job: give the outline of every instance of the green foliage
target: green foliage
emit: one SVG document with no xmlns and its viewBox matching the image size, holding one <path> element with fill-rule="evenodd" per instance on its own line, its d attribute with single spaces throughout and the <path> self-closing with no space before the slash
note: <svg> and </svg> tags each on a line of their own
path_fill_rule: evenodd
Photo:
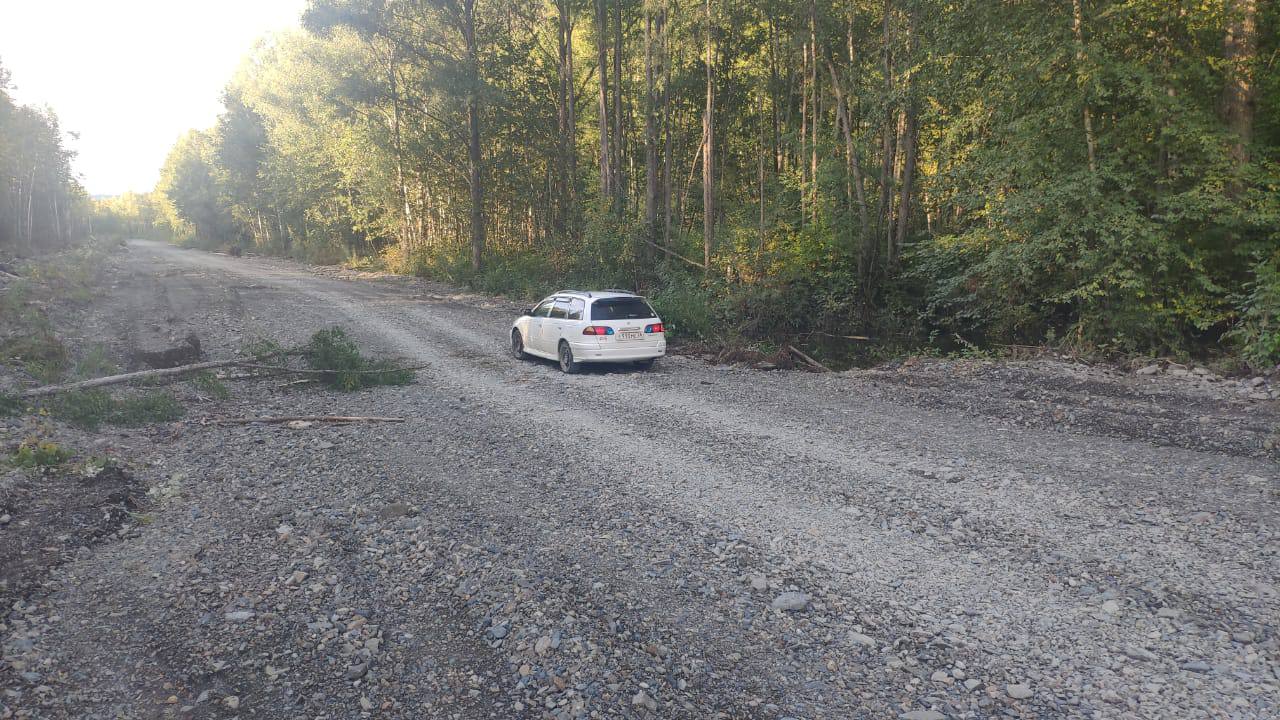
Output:
<svg viewBox="0 0 1280 720">
<path fill-rule="evenodd" d="M 29 469 L 34 468 L 48 468 L 60 465 L 72 457 L 74 453 L 52 441 L 29 438 L 21 443 L 17 449 L 9 456 L 9 463 L 16 467 Z"/>
<path fill-rule="evenodd" d="M 1280 251 L 1269 258 L 1259 259 L 1253 266 L 1253 279 L 1244 285 L 1247 292 L 1240 297 L 1239 321 L 1227 336 L 1240 347 L 1242 356 L 1251 367 L 1258 370 L 1266 370 L 1280 363 Z"/>
<path fill-rule="evenodd" d="M 0 179 L 0 258 L 35 255 L 66 247 L 88 235 L 88 198 L 71 167 L 75 152 L 64 145 L 63 132 L 56 114 L 49 108 L 15 104 L 8 91 L 11 86 L 9 72 L 0 64 Z"/>
<path fill-rule="evenodd" d="M 81 379 L 90 379 L 112 375 L 119 371 L 118 366 L 111 360 L 107 350 L 103 345 L 96 344 L 91 346 L 76 363 L 75 375 Z"/>
<path fill-rule="evenodd" d="M 351 391 L 379 385 L 403 385 L 411 383 L 415 376 L 414 370 L 398 368 L 393 362 L 386 360 L 372 360 L 363 356 L 354 340 L 350 338 L 342 328 L 337 327 L 316 332 L 303 350 L 303 354 L 311 368 L 324 371 L 323 380 L 332 388 L 347 391 Z"/>
<path fill-rule="evenodd" d="M 86 390 L 61 394 L 46 402 L 43 407 L 53 416 L 83 429 L 94 430 L 104 424 L 131 427 L 178 420 L 184 413 L 184 407 L 167 391 L 154 391 L 118 398 L 104 390 Z"/>
<path fill-rule="evenodd" d="M 17 361 L 33 377 L 47 384 L 59 381 L 69 366 L 69 357 L 65 345 L 51 332 L 43 331 L 36 334 L 12 337 L 0 344 L 0 357 Z"/>
<path fill-rule="evenodd" d="M 223 400 L 228 399 L 231 393 L 227 385 L 223 382 L 213 373 L 209 371 L 205 371 L 196 374 L 191 377 L 191 383 L 196 389 L 205 393 L 214 399 Z"/>
<path fill-rule="evenodd" d="M 306 33 L 287 34 L 261 46 L 227 87 L 217 125 L 179 140 L 165 166 L 158 196 L 187 234 L 206 248 L 251 243 L 265 251 L 323 262 L 378 263 L 396 272 L 430 276 L 528 299 L 562 286 L 646 288 L 678 336 L 706 339 L 873 335 L 883 348 L 936 340 L 941 351 L 970 344 L 1059 342 L 1079 349 L 1119 354 L 1210 352 L 1226 333 L 1255 363 L 1272 356 L 1270 271 L 1255 259 L 1273 254 L 1280 216 L 1280 84 L 1271 62 L 1280 50 L 1280 11 L 1274 3 L 1101 0 L 1086 3 L 866 2 L 720 4 L 708 20 L 699 7 L 675 2 L 656 26 L 651 3 L 621 3 L 601 34 L 587 21 L 561 63 L 558 9 L 583 12 L 572 4 L 492 3 L 475 18 L 475 66 L 467 55 L 463 15 L 435 2 L 316 0 L 305 14 Z M 707 31 L 714 46 L 714 224 L 704 273 L 702 167 Z M 1256 47 L 1248 56 L 1227 56 L 1223 39 L 1239 13 L 1256 6 Z M 472 185 L 483 191 L 484 252 L 477 268 L 470 254 Z M 594 88 L 607 74 L 604 104 L 559 98 L 559 88 Z M 482 147 L 476 168 L 467 150 L 473 109 Z M 1256 97 L 1230 102 L 1235 80 L 1247 80 Z M 621 72 L 594 67 L 598 40 Z M 815 77 L 806 78 L 806 46 L 822 58 Z M 651 88 L 645 58 L 664 58 Z M 604 146 L 612 176 L 600 177 Z"/>
<path fill-rule="evenodd" d="M 163 241 L 173 241 L 175 228 L 180 222 L 172 216 L 172 211 L 166 203 L 168 199 L 156 193 L 142 193 L 126 192 L 121 195 L 93 200 L 92 209 L 92 224 L 96 237 L 123 239 L 141 238 Z"/>
<path fill-rule="evenodd" d="M 269 338 L 256 338 L 245 343 L 241 348 L 241 354 L 258 360 L 262 360 L 272 356 L 280 355 L 285 352 L 285 348 L 276 341 Z"/>
<path fill-rule="evenodd" d="M 715 308 L 716 301 L 713 294 L 691 277 L 674 276 L 650 293 L 649 298 L 655 310 L 662 318 L 669 337 L 673 339 L 691 339 L 705 341 L 714 341 L 722 338 L 722 330 L 718 326 Z"/>
</svg>

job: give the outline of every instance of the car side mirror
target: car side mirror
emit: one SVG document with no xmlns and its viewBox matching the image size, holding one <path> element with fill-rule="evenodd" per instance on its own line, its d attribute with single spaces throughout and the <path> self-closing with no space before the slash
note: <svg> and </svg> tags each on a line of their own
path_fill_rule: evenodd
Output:
<svg viewBox="0 0 1280 720">
<path fill-rule="evenodd" d="M 522 316 L 531 316 L 533 313 L 533 308 L 525 308 L 522 312 Z"/>
</svg>

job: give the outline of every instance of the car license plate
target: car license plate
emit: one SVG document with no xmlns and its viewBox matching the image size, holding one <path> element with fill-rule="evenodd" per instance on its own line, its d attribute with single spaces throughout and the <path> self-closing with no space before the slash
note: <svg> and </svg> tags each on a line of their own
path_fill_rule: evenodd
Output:
<svg viewBox="0 0 1280 720">
<path fill-rule="evenodd" d="M 638 331 L 623 331 L 619 333 L 619 341 L 640 340 L 642 337 L 642 333 Z"/>
</svg>

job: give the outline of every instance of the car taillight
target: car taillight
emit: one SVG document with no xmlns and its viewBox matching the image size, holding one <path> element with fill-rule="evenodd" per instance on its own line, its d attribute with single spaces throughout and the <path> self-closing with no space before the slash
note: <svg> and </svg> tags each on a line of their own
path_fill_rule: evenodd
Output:
<svg viewBox="0 0 1280 720">
<path fill-rule="evenodd" d="M 586 326 L 584 329 L 582 334 L 587 335 L 602 336 L 613 335 L 614 331 L 613 328 L 606 326 Z"/>
<path fill-rule="evenodd" d="M 645 333 L 664 333 L 664 325 L 661 323 L 657 323 L 655 324 L 651 324 L 646 326 L 644 330 Z"/>
</svg>

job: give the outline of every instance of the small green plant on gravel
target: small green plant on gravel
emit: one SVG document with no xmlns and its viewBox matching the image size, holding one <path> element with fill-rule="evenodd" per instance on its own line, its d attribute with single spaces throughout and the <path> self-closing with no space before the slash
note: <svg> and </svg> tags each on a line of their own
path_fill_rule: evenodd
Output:
<svg viewBox="0 0 1280 720">
<path fill-rule="evenodd" d="M 314 369 L 324 371 L 323 380 L 332 388 L 348 391 L 379 385 L 404 385 L 412 382 L 415 375 L 413 370 L 398 367 L 389 360 L 375 360 L 364 357 L 356 344 L 342 328 L 336 327 L 316 332 L 302 351 L 309 365 Z"/>
<path fill-rule="evenodd" d="M 219 400 L 224 400 L 230 398 L 230 391 L 227 385 L 223 382 L 212 372 L 208 371 L 204 371 L 196 374 L 191 377 L 191 383 L 193 387 L 212 398 Z"/>
<path fill-rule="evenodd" d="M 29 438 L 22 442 L 14 453 L 10 455 L 9 461 L 13 466 L 26 469 L 55 467 L 62 464 L 72 457 L 74 453 L 52 441 Z"/>
<path fill-rule="evenodd" d="M 41 331 L 33 333 L 14 336 L 0 344 L 0 357 L 14 360 L 21 364 L 28 374 L 45 383 L 52 383 L 58 381 L 69 367 L 69 357 L 66 347 L 51 331 Z"/>
<path fill-rule="evenodd" d="M 111 359 L 105 346 L 98 344 L 91 346 L 77 362 L 75 372 L 76 376 L 82 379 L 91 379 L 115 374 L 119 371 L 118 367 Z"/>
<path fill-rule="evenodd" d="M 267 338 L 256 338 L 244 344 L 241 349 L 241 354 L 259 360 L 266 359 L 266 358 L 283 354 L 286 352 L 285 348 L 274 340 Z"/>
<path fill-rule="evenodd" d="M 49 401 L 45 406 L 50 415 L 84 429 L 93 430 L 104 424 L 133 427 L 159 422 L 173 421 L 183 416 L 184 408 L 169 392 L 151 392 L 117 399 L 105 390 L 87 390 L 62 394 Z"/>
<path fill-rule="evenodd" d="M 12 416 L 20 414 L 25 406 L 21 399 L 16 397 L 0 394 L 0 416 Z"/>
</svg>

